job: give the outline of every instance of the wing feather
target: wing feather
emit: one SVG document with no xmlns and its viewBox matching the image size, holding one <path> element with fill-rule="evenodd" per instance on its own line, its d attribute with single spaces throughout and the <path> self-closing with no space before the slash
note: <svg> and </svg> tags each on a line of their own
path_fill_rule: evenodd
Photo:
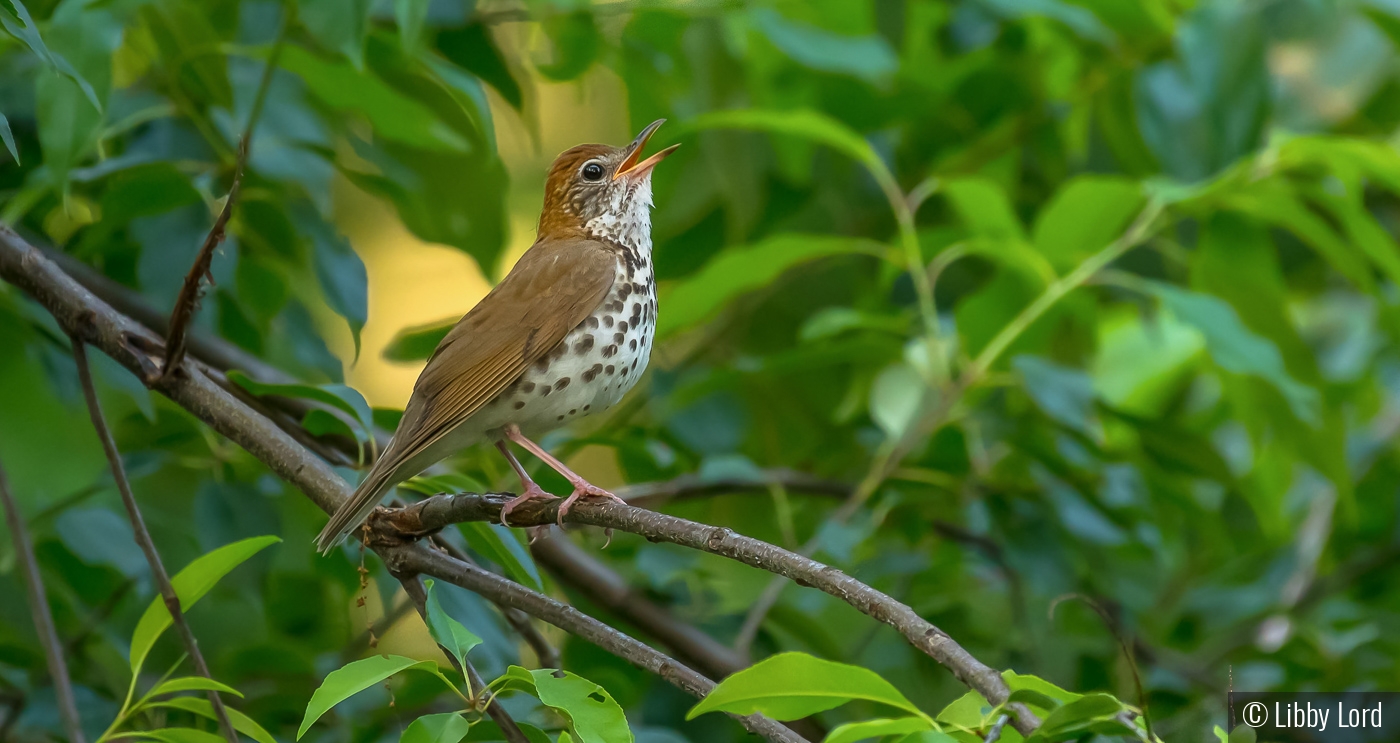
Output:
<svg viewBox="0 0 1400 743">
<path fill-rule="evenodd" d="M 401 467 L 455 429 L 521 377 L 527 368 L 553 349 L 603 302 L 612 288 L 617 272 L 617 255 L 603 243 L 582 238 L 536 242 L 497 286 L 458 322 L 437 347 L 419 377 L 394 438 L 352 496 L 333 516 L 316 541 L 324 552 L 362 521 L 390 487 L 415 473 L 398 472 Z"/>
</svg>

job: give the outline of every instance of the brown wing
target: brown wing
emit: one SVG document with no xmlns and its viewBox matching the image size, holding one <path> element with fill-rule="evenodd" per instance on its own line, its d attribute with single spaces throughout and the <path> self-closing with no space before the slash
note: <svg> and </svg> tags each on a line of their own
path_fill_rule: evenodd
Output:
<svg viewBox="0 0 1400 743">
<path fill-rule="evenodd" d="M 616 273 L 616 255 L 600 242 L 578 238 L 538 243 L 526 252 L 505 279 L 457 323 L 436 349 L 419 378 L 389 452 L 374 468 L 398 466 L 456 427 L 519 378 L 530 364 L 549 352 L 600 305 L 612 287 Z"/>
</svg>

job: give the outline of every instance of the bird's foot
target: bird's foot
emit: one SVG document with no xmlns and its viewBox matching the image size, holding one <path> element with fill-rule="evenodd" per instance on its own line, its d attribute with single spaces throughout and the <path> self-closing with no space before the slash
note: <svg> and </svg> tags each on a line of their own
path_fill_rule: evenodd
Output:
<svg viewBox="0 0 1400 743">
<path fill-rule="evenodd" d="M 556 500 L 556 496 L 544 490 L 537 484 L 530 482 L 519 495 L 506 503 L 502 508 L 500 515 L 500 521 L 503 526 L 510 527 L 509 518 L 512 511 L 521 505 L 532 500 Z M 532 530 L 532 541 L 540 536 Z"/>
<path fill-rule="evenodd" d="M 580 479 L 574 483 L 575 488 L 571 495 L 560 504 L 557 514 L 556 522 L 562 530 L 565 516 L 573 505 L 582 497 L 604 498 L 625 504 L 624 500 L 610 492 Z"/>
</svg>

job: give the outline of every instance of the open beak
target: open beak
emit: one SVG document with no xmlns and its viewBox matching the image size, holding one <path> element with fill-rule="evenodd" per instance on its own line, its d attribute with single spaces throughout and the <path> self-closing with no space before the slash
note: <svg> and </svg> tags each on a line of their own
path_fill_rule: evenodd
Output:
<svg viewBox="0 0 1400 743">
<path fill-rule="evenodd" d="M 658 163 L 677 149 L 680 145 L 676 144 L 660 151 L 648 158 L 637 162 L 648 141 L 654 133 L 666 120 L 662 119 L 654 122 L 643 129 L 626 150 L 626 155 L 614 175 L 613 180 L 630 175 L 645 175 Z"/>
</svg>

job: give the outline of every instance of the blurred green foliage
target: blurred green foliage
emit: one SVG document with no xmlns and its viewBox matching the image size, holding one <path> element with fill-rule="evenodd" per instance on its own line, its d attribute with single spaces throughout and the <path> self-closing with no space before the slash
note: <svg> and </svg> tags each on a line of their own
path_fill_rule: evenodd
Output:
<svg viewBox="0 0 1400 743">
<path fill-rule="evenodd" d="M 0 217 L 168 309 L 231 180 L 238 138 L 265 94 L 242 194 L 197 325 L 288 372 L 368 421 L 321 334 L 335 316 L 357 335 L 372 308 L 363 264 L 330 218 L 338 178 L 385 200 L 417 237 L 459 248 L 496 276 L 508 235 L 506 169 L 497 152 L 493 104 L 533 122 L 535 86 L 610 70 L 623 83 L 632 128 L 665 117 L 658 144 L 686 143 L 657 173 L 656 248 L 662 342 L 647 381 L 599 424 L 552 435 L 547 444 L 567 454 L 592 443 L 612 450 L 628 483 L 686 475 L 762 482 L 771 467 L 864 485 L 865 507 L 839 524 L 831 496 L 771 488 L 675 500 L 658 508 L 794 548 L 820 533 L 818 557 L 903 600 L 990 665 L 1139 703 L 1115 634 L 1133 649 L 1159 736 L 1198 741 L 1222 720 L 1225 690 L 1392 688 L 1399 655 L 1400 460 L 1391 444 L 1400 428 L 1400 156 L 1392 145 L 1400 120 L 1400 6 L 1386 0 L 904 0 L 735 3 L 531 2 L 519 7 L 454 0 L 109 0 L 4 0 L 0 5 Z M 190 614 L 216 676 L 245 694 L 231 703 L 281 740 L 292 739 L 311 695 L 328 672 L 367 654 L 356 550 L 318 559 L 308 544 L 325 517 L 251 458 L 108 363 L 96 366 L 151 531 L 171 566 L 243 538 L 275 534 L 285 539 L 227 577 Z M 83 411 L 62 332 L 12 286 L 0 288 L 0 452 L 28 518 L 92 738 L 114 720 L 130 682 L 127 641 L 154 593 Z M 961 697 L 964 687 L 894 633 L 825 594 L 789 586 L 759 629 L 754 659 L 792 649 L 874 670 L 929 715 Z M 729 643 L 771 577 L 717 558 L 621 535 L 600 556 L 642 594 Z M 719 714 L 684 720 L 693 700 L 584 642 L 557 635 L 566 668 L 611 693 L 642 743 L 739 740 L 742 731 Z M 60 737 L 53 696 L 23 601 L 0 600 L 0 738 L 29 742 Z M 414 716 L 447 709 L 437 680 L 412 677 L 351 697 L 307 732 L 306 740 L 392 741 Z M 489 679 L 530 658 L 494 608 L 469 593 L 441 586 L 441 606 L 484 641 L 472 655 Z M 539 581 L 524 552 L 492 529 L 468 536 L 482 562 Z M 465 452 L 451 467 L 477 482 L 509 488 L 508 473 L 491 452 Z M 827 728 L 889 712 L 861 701 L 817 715 Z M 560 718 L 519 695 L 506 704 L 522 719 L 559 731 Z M 0 546 L 0 596 L 22 595 L 9 541 Z M 539 44 L 530 54 L 503 42 L 501 29 L 524 21 Z M 193 710 L 167 709 L 139 725 L 204 724 Z M 431 348 L 421 328 L 389 351 L 406 361 Z M 152 649 L 148 670 L 175 664 L 180 650 L 168 637 Z M 397 584 L 370 560 L 368 585 L 388 599 Z M 1080 602 L 1054 603 L 1068 593 L 1091 597 L 1110 622 Z M 597 609 L 546 577 L 546 590 Z"/>
</svg>

